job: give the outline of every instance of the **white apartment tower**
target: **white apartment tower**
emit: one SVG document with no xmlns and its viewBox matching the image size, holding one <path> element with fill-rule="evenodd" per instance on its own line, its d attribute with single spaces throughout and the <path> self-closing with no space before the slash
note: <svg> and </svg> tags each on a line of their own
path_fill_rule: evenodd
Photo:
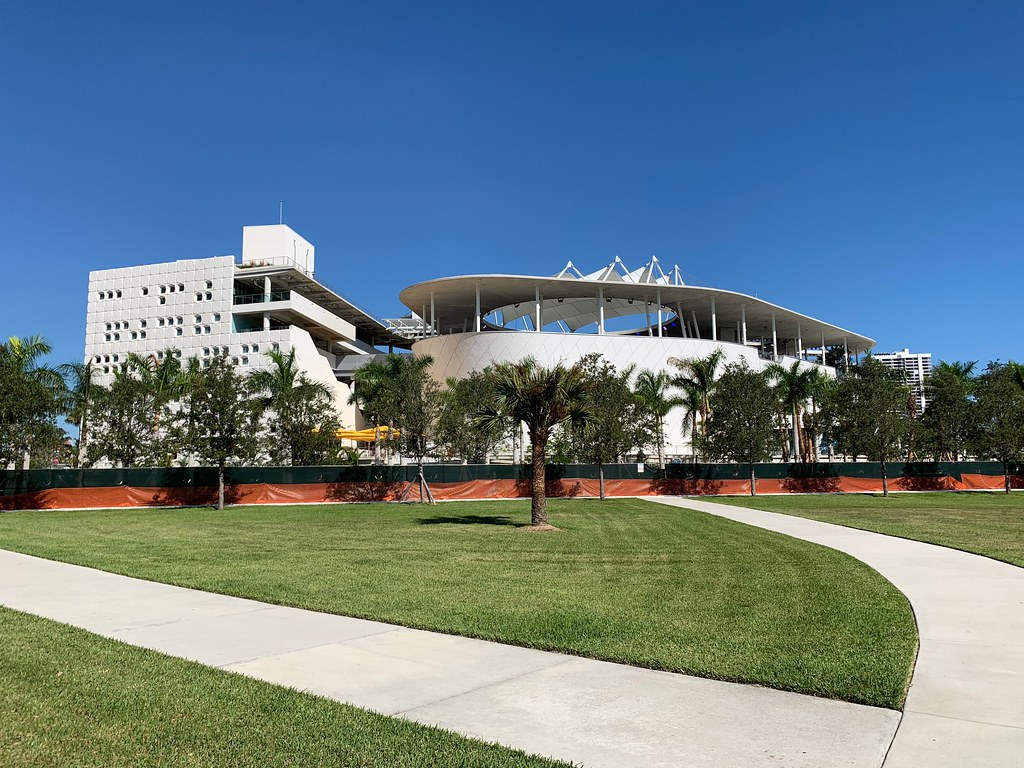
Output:
<svg viewBox="0 0 1024 768">
<path fill-rule="evenodd" d="M 919 413 L 923 413 L 927 403 L 924 391 L 924 381 L 932 372 L 931 353 L 911 353 L 907 347 L 895 352 L 873 354 L 874 358 L 890 369 L 901 371 L 906 377 L 906 382 L 912 387 L 913 393 L 918 402 Z"/>
<path fill-rule="evenodd" d="M 269 367 L 268 350 L 278 350 L 286 354 L 294 348 L 298 365 L 308 378 L 328 384 L 335 393 L 335 403 L 344 426 L 358 426 L 356 409 L 348 404 L 350 382 L 347 375 L 336 372 L 345 356 L 377 354 L 375 344 L 407 346 L 407 341 L 394 337 L 386 325 L 317 280 L 314 275 L 314 246 L 286 225 L 244 226 L 241 258 L 221 256 L 90 272 L 85 354 L 99 372 L 98 382 L 108 384 L 131 352 L 160 359 L 171 350 L 178 357 L 207 359 L 220 353 L 230 356 L 243 371 Z"/>
</svg>

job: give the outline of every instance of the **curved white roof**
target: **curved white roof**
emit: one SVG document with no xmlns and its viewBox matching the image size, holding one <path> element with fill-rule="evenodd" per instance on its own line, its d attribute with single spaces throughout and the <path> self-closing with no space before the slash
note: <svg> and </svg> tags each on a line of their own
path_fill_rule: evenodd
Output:
<svg viewBox="0 0 1024 768">
<path fill-rule="evenodd" d="M 599 322 L 598 296 L 604 301 L 604 319 L 650 314 L 652 326 L 657 327 L 657 301 L 663 306 L 663 323 L 680 315 L 701 338 L 711 339 L 712 301 L 720 340 L 745 317 L 747 339 L 771 338 L 773 317 L 778 340 L 803 338 L 804 347 L 819 346 L 824 334 L 824 343 L 863 351 L 875 345 L 871 338 L 751 296 L 727 290 L 682 284 L 677 267 L 670 276 L 663 273 L 655 258 L 641 269 L 629 272 L 618 258 L 606 268 L 584 276 L 570 263 L 558 275 L 551 277 L 498 274 L 469 275 L 436 279 L 409 286 L 400 293 L 400 299 L 411 311 L 429 320 L 432 308 L 438 334 L 474 330 L 478 294 L 481 317 L 501 309 L 501 324 L 535 315 L 537 294 L 541 297 L 543 328 L 559 321 L 567 331 L 574 331 Z"/>
</svg>

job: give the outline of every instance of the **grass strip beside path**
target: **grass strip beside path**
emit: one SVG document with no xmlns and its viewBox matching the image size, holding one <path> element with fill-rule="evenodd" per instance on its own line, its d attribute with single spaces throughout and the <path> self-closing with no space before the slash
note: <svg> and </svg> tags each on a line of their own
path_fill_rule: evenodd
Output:
<svg viewBox="0 0 1024 768">
<path fill-rule="evenodd" d="M 982 555 L 1024 567 L 1024 493 L 953 492 L 924 493 L 893 494 L 888 497 L 860 494 L 760 496 L 756 498 L 722 497 L 717 502 L 782 513 L 945 546 Z"/>
<path fill-rule="evenodd" d="M 907 599 L 876 572 L 844 553 L 710 515 L 637 500 L 552 500 L 550 517 L 560 532 L 532 533 L 516 530 L 530 521 L 528 501 L 469 502 L 440 505 L 350 505 L 198 509 L 0 513 L 0 547 L 162 582 L 266 601 L 713 678 L 750 683 L 892 708 L 901 706 L 916 644 L 916 630 Z"/>
<path fill-rule="evenodd" d="M 113 641 L 66 625 L 0 608 L 0 750 L 5 768 L 45 767 L 143 768 L 168 765 L 193 767 L 336 766 L 371 768 L 407 768 L 463 766 L 485 768 L 552 768 L 566 765 L 357 708 Z"/>
</svg>

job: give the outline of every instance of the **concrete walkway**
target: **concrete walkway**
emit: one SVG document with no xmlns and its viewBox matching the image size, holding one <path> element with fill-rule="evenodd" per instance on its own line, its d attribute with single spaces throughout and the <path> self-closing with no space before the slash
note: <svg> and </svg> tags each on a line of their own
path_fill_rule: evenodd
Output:
<svg viewBox="0 0 1024 768">
<path fill-rule="evenodd" d="M 897 712 L 766 689 L 661 672 L 267 604 L 144 581 L 0 550 L 0 603 L 133 644 L 491 741 L 592 767 L 686 766 L 690 768 L 827 767 L 876 768 L 881 764 L 900 718 Z M 950 720 L 951 726 L 970 729 L 970 725 Z M 938 765 L 917 760 L 914 765 Z"/>
<path fill-rule="evenodd" d="M 706 512 L 817 543 L 848 553 L 876 569 L 909 598 L 917 619 L 921 645 L 903 717 L 885 764 L 886 768 L 918 768 L 1024 766 L 1024 569 L 994 560 L 946 548 L 786 515 L 664 496 L 654 501 Z"/>
</svg>

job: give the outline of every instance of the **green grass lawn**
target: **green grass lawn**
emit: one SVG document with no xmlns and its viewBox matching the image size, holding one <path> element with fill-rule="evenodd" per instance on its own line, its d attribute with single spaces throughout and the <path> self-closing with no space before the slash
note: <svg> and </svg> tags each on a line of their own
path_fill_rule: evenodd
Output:
<svg viewBox="0 0 1024 768">
<path fill-rule="evenodd" d="M 735 497 L 715 499 L 724 503 L 789 514 L 951 547 L 991 557 L 1024 567 L 1024 493 L 1013 494 L 976 492 L 962 493 L 943 492 L 933 493 L 894 494 L 890 496 L 853 494 L 831 495 Z"/>
<path fill-rule="evenodd" d="M 537 534 L 517 529 L 530 521 L 528 501 L 468 502 L 437 505 L 356 505 L 230 508 L 222 513 L 207 509 L 0 513 L 0 547 L 160 581 L 267 601 L 726 680 L 740 681 L 894 708 L 901 706 L 917 642 L 910 606 L 900 592 L 864 564 L 834 550 L 698 512 L 635 500 L 564 500 L 551 502 L 551 520 L 561 531 Z"/>
<path fill-rule="evenodd" d="M 486 744 L 440 730 L 370 713 L 353 707 L 109 640 L 72 627 L 0 608 L 0 754 L 4 768 L 50 767 L 143 768 L 150 766 L 260 767 L 269 766 L 423 767 L 475 766 L 497 768 L 538 768 L 564 765 L 505 748 Z"/>
</svg>

